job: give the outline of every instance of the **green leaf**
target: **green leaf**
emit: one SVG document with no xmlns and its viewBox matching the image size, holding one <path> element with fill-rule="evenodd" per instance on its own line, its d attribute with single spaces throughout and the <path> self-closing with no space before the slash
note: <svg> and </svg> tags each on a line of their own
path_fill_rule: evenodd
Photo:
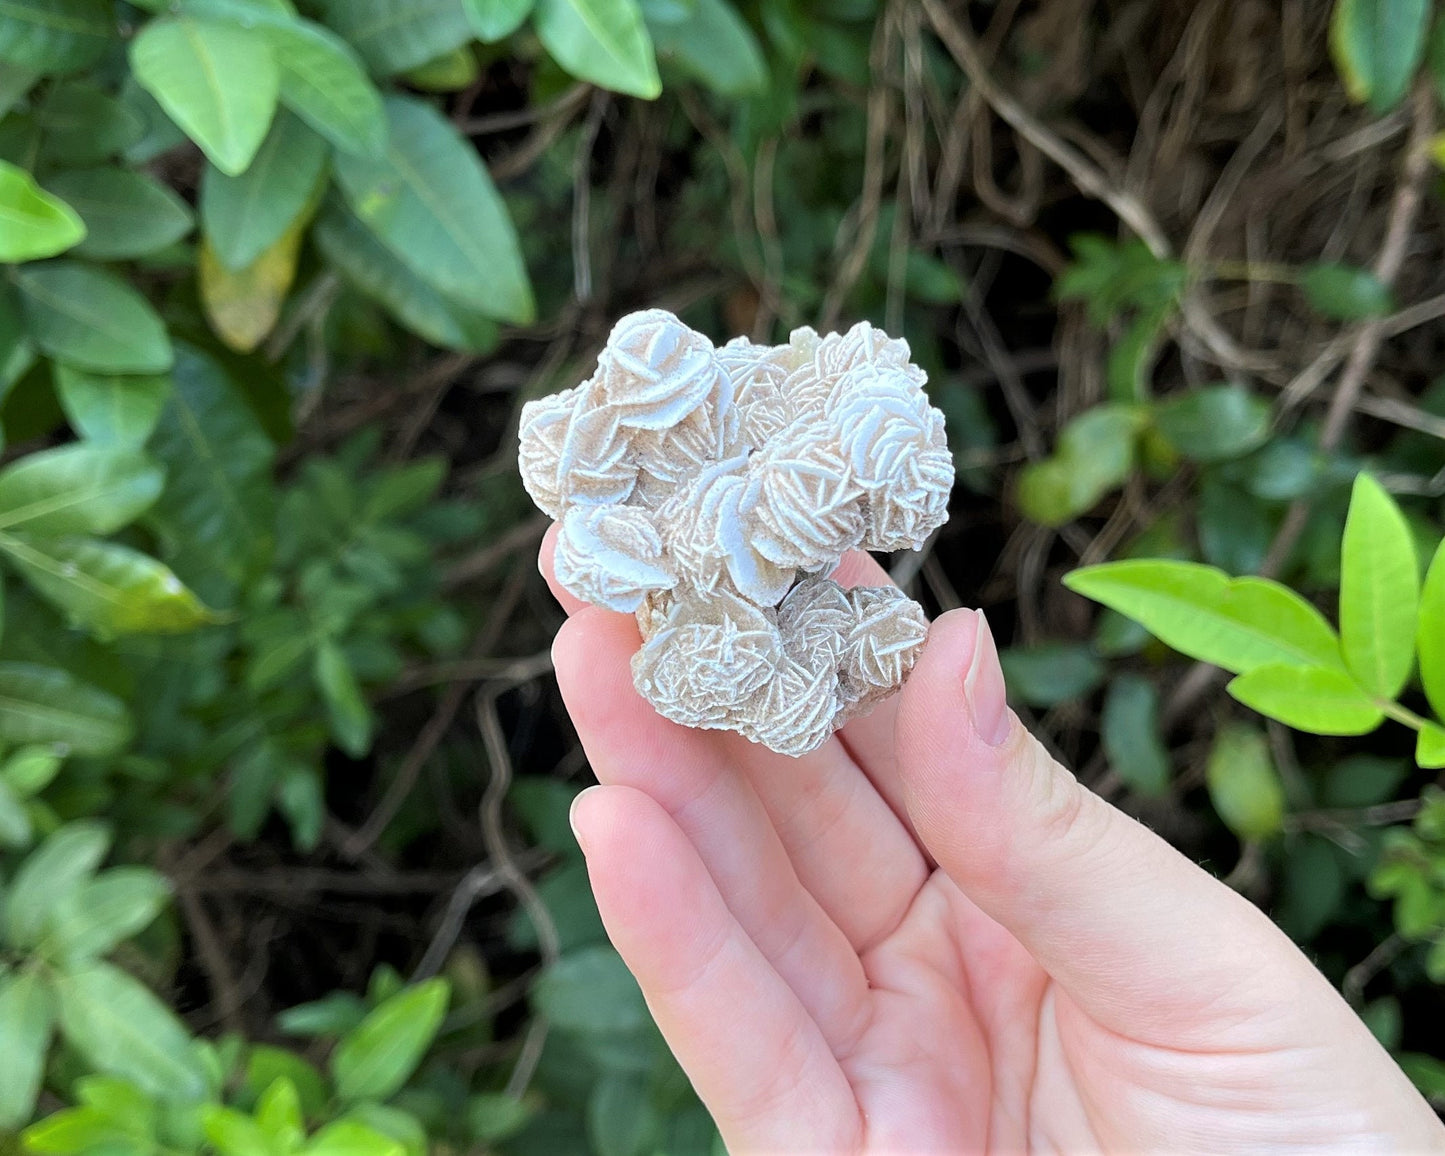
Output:
<svg viewBox="0 0 1445 1156">
<path fill-rule="evenodd" d="M 10 784 L 4 778 L 0 778 L 0 849 L 15 849 L 27 847 L 33 839 L 33 827 L 29 809 Z"/>
<path fill-rule="evenodd" d="M 1284 860 L 1277 905 L 1272 913 L 1281 926 L 1298 943 L 1310 943 L 1338 913 L 1346 892 L 1346 882 L 1339 858 L 1331 844 L 1318 836 L 1305 835 L 1290 846 Z"/>
<path fill-rule="evenodd" d="M 1206 767 L 1206 784 L 1214 807 L 1226 824 L 1243 841 L 1258 841 L 1276 834 L 1282 825 L 1285 797 L 1265 736 L 1254 728 L 1231 723 L 1219 730 Z"/>
<path fill-rule="evenodd" d="M 1445 719 L 1445 541 L 1436 550 L 1427 573 L 1422 591 L 1418 613 L 1417 638 L 1420 678 L 1428 700 L 1439 719 Z"/>
<path fill-rule="evenodd" d="M 172 396 L 151 440 L 151 450 L 168 468 L 168 483 L 152 514 L 172 544 L 169 561 L 183 579 L 218 606 L 269 552 L 274 494 L 269 478 L 275 449 L 235 385 L 215 361 L 186 345 L 178 348 Z"/>
<path fill-rule="evenodd" d="M 426 92 L 441 93 L 459 92 L 477 80 L 480 75 L 480 66 L 476 56 L 469 45 L 465 45 L 407 72 L 404 78 L 409 86 Z"/>
<path fill-rule="evenodd" d="M 323 255 L 359 290 L 380 302 L 402 325 L 440 347 L 485 353 L 496 347 L 498 336 L 497 324 L 464 305 L 448 298 L 425 281 L 387 247 L 342 204 L 332 204 L 323 212 L 314 229 L 314 238 Z"/>
<path fill-rule="evenodd" d="M 324 140 L 295 117 L 283 113 L 277 117 L 250 167 L 239 176 L 229 176 L 209 166 L 202 179 L 200 210 L 204 232 L 221 264 L 231 271 L 245 270 L 281 239 L 313 205 L 320 185 L 325 179 L 329 151 Z"/>
<path fill-rule="evenodd" d="M 1087 645 L 1050 642 L 1028 647 L 1008 648 L 999 654 L 1009 692 L 1032 706 L 1048 707 L 1087 694 L 1098 686 L 1104 675 L 1104 666 Z"/>
<path fill-rule="evenodd" d="M 605 1073 L 592 1088 L 587 1105 L 587 1124 L 593 1150 L 600 1156 L 645 1156 L 655 1150 L 663 1125 L 653 1104 L 647 1077 L 639 1073 Z"/>
<path fill-rule="evenodd" d="M 145 122 L 136 111 L 91 80 L 74 80 L 51 88 L 36 110 L 35 120 L 41 131 L 41 155 L 48 165 L 60 164 L 68 166 L 96 164 L 132 146 L 145 134 Z"/>
<path fill-rule="evenodd" d="M 126 525 L 155 502 L 163 487 L 164 474 L 154 463 L 136 451 L 78 444 L 30 454 L 0 471 L 0 532 L 21 529 L 40 535 L 59 535 L 81 533 L 108 534 Z"/>
<path fill-rule="evenodd" d="M 1445 728 L 1427 723 L 1419 732 L 1416 745 L 1415 760 L 1418 766 L 1424 769 L 1434 769 L 1445 768 Z"/>
<path fill-rule="evenodd" d="M 0 741 L 15 743 L 62 743 L 77 755 L 112 755 L 129 741 L 132 727 L 124 705 L 111 695 L 78 681 L 62 670 L 28 663 L 0 662 Z"/>
<path fill-rule="evenodd" d="M 473 35 L 462 0 L 323 0 L 321 7 L 327 24 L 354 46 L 374 72 L 380 75 L 392 75 L 417 67 L 467 42 Z"/>
<path fill-rule="evenodd" d="M 135 866 L 114 868 L 80 885 L 56 903 L 48 925 L 48 939 L 66 966 L 73 967 L 89 962 L 147 927 L 169 901 L 170 889 L 165 877 L 148 868 Z"/>
<path fill-rule="evenodd" d="M 339 1042 L 330 1062 L 338 1097 L 344 1101 L 387 1098 L 401 1087 L 417 1067 L 441 1025 L 449 997 L 448 983 L 442 979 L 432 979 L 403 990 L 380 1005 Z"/>
<path fill-rule="evenodd" d="M 680 22 L 652 22 L 649 27 L 659 58 L 672 63 L 723 96 L 738 97 L 763 91 L 768 79 L 766 63 L 752 30 L 728 0 L 696 0 L 690 14 Z M 936 298 L 956 302 L 960 297 L 958 279 L 947 266 L 940 266 L 943 276 Z M 910 274 L 914 271 L 916 254 L 910 254 Z M 910 289 L 919 296 L 910 275 Z"/>
<path fill-rule="evenodd" d="M 534 0 L 462 0 L 462 7 L 473 31 L 480 40 L 491 43 L 503 40 L 518 29 L 534 7 Z"/>
<path fill-rule="evenodd" d="M 61 974 L 56 981 L 61 1026 L 67 1040 L 97 1070 L 129 1080 L 145 1092 L 170 1100 L 200 1101 L 208 1091 L 202 1068 L 196 1063 L 190 1037 L 173 1012 L 130 975 L 106 963 L 96 963 L 86 968 Z"/>
<path fill-rule="evenodd" d="M 537 0 L 534 23 L 538 36 L 552 57 L 571 75 L 615 91 L 648 99 L 656 98 L 662 92 L 652 43 L 636 0 Z"/>
<path fill-rule="evenodd" d="M 380 93 L 369 79 L 361 61 L 349 44 L 327 29 L 310 22 L 294 22 L 282 27 L 263 27 L 262 32 L 274 50 L 280 70 L 280 99 L 288 108 L 343 152 L 372 156 L 383 154 L 386 146 L 387 124 Z"/>
<path fill-rule="evenodd" d="M 560 1030 L 604 1036 L 616 1036 L 635 1031 L 651 1023 L 651 1018 L 639 987 L 615 950 L 607 945 L 596 945 L 565 956 L 539 976 L 533 990 L 533 1004 Z"/>
<path fill-rule="evenodd" d="M 1409 526 L 1396 503 L 1373 477 L 1363 472 L 1356 477 L 1343 537 L 1339 602 L 1341 647 L 1346 666 L 1367 690 L 1391 700 L 1403 689 L 1412 669 L 1420 592 L 1418 561 Z"/>
<path fill-rule="evenodd" d="M 1019 504 L 1026 517 L 1043 525 L 1060 526 L 1092 508 L 1106 493 L 1124 483 L 1134 466 L 1136 438 L 1146 420 L 1145 411 L 1132 405 L 1099 405 L 1072 419 L 1061 433 L 1054 457 L 1028 465 L 1020 474 L 1017 493 Z"/>
<path fill-rule="evenodd" d="M 1386 113 L 1402 100 L 1423 57 L 1431 7 L 1430 0 L 1336 0 L 1330 27 L 1330 50 L 1350 97 L 1357 102 L 1368 103 L 1375 113 Z"/>
<path fill-rule="evenodd" d="M 293 762 L 284 768 L 284 773 L 277 790 L 276 804 L 290 826 L 292 839 L 297 849 L 307 853 L 314 851 L 319 842 L 326 816 L 323 784 L 315 766 Z"/>
<path fill-rule="evenodd" d="M 469 1098 L 467 1113 L 468 1128 L 473 1139 L 485 1144 L 505 1139 L 519 1131 L 533 1117 L 535 1110 L 528 1102 L 504 1093 L 480 1093 Z"/>
<path fill-rule="evenodd" d="M 1268 403 L 1237 383 L 1204 387 L 1171 397 L 1157 404 L 1154 409 L 1154 422 L 1160 433 L 1181 455 L 1199 461 L 1217 461 L 1242 456 L 1263 444 L 1268 435 L 1271 419 L 1271 409 Z"/>
<path fill-rule="evenodd" d="M 149 23 L 131 44 L 130 59 L 136 79 L 221 171 L 233 175 L 245 171 L 265 136 L 275 110 L 279 92 L 279 71 L 274 51 L 261 32 L 236 26 L 188 18 L 167 17 Z"/>
<path fill-rule="evenodd" d="M 304 218 L 294 224 L 250 265 L 236 272 L 227 271 L 208 243 L 203 243 L 199 255 L 198 268 L 201 298 L 206 317 L 213 331 L 229 349 L 244 353 L 251 352 L 271 333 L 280 317 L 281 309 L 294 281 L 305 224 Z"/>
<path fill-rule="evenodd" d="M 126 1128 L 118 1124 L 108 1112 L 90 1107 L 63 1110 L 48 1116 L 22 1132 L 25 1152 L 53 1153 L 59 1156 L 88 1156 L 93 1153 L 108 1156 L 139 1156 L 147 1150 L 138 1147 L 135 1136 Z"/>
<path fill-rule="evenodd" d="M 203 1108 L 201 1118 L 205 1137 L 221 1156 L 271 1156 L 273 1150 L 266 1134 L 254 1119 L 234 1109 L 209 1103 Z"/>
<path fill-rule="evenodd" d="M 170 378 L 163 376 L 113 376 L 96 374 L 62 364 L 53 365 L 53 378 L 59 400 L 71 427 L 92 445 L 116 449 L 138 449 L 146 442 L 157 423 L 173 388 Z"/>
<path fill-rule="evenodd" d="M 262 1095 L 256 1106 L 256 1121 L 276 1147 L 288 1152 L 298 1146 L 305 1133 L 305 1125 L 300 1096 L 296 1084 L 289 1078 L 282 1076 L 274 1080 Z"/>
<path fill-rule="evenodd" d="M 1383 712 L 1350 676 L 1334 668 L 1298 666 L 1279 663 L 1255 667 L 1233 679 L 1226 688 L 1234 698 L 1255 710 L 1299 730 L 1322 735 L 1357 735 L 1373 731 L 1383 719 Z"/>
<path fill-rule="evenodd" d="M 1102 711 L 1101 738 L 1110 766 L 1123 782 L 1133 789 L 1147 795 L 1162 795 L 1168 792 L 1171 767 L 1168 752 L 1161 738 L 1158 694 L 1152 682 L 1136 674 L 1121 674 L 1110 684 Z"/>
<path fill-rule="evenodd" d="M 89 879 L 104 858 L 110 846 L 110 834 L 103 825 L 90 820 L 81 820 L 63 826 L 45 840 L 23 863 L 9 886 L 4 914 L 8 939 L 13 947 L 35 947 L 53 918 L 56 906 Z"/>
<path fill-rule="evenodd" d="M 317 647 L 314 657 L 314 675 L 327 707 L 333 735 L 341 749 L 353 757 L 360 757 L 369 749 L 373 732 L 374 720 L 353 672 L 344 655 L 334 642 L 326 640 Z"/>
<path fill-rule="evenodd" d="M 62 611 L 72 623 L 89 629 L 106 638 L 135 633 L 184 633 L 216 619 L 164 564 L 143 553 L 116 543 L 84 538 L 37 539 L 28 535 L 0 533 L 0 549 L 33 588 Z"/>
<path fill-rule="evenodd" d="M 1064 585 L 1141 623 L 1165 643 L 1184 654 L 1238 673 L 1269 664 L 1341 667 L 1338 638 L 1324 617 L 1298 594 L 1275 582 L 1251 577 L 1233 579 L 1213 567 L 1170 560 L 1142 559 L 1109 563 L 1077 570 L 1065 576 Z"/>
<path fill-rule="evenodd" d="M 18 1128 L 31 1118 L 39 1091 L 54 1023 L 54 1012 L 50 990 L 44 978 L 35 970 L 28 968 L 11 974 L 0 974 L 0 1132 Z"/>
<path fill-rule="evenodd" d="M 30 336 L 41 350 L 58 360 L 98 372 L 148 374 L 168 371 L 174 356 L 163 322 L 142 296 L 127 283 L 108 271 L 74 261 L 56 261 L 15 270 L 14 278 L 19 290 Z"/>
<path fill-rule="evenodd" d="M 6 0 L 0 11 L 0 59 L 42 73 L 70 72 L 92 65 L 103 54 L 116 30 L 114 10 L 110 0 Z"/>
<path fill-rule="evenodd" d="M 30 798 L 36 795 L 52 782 L 64 761 L 64 756 L 53 746 L 31 746 L 15 751 L 0 766 L 0 779 L 7 783 L 20 798 Z"/>
<path fill-rule="evenodd" d="M 1388 759 L 1364 754 L 1349 756 L 1332 765 L 1325 774 L 1319 790 L 1318 802 L 1323 806 L 1334 808 L 1359 808 L 1371 806 L 1393 799 L 1399 786 L 1410 772 L 1404 759 Z"/>
<path fill-rule="evenodd" d="M 347 1120 L 341 1120 L 328 1125 L 320 1130 L 305 1148 L 301 1149 L 303 1156 L 406 1156 L 405 1146 L 398 1141 L 362 1124 Z"/>
<path fill-rule="evenodd" d="M 1300 278 L 1300 284 L 1311 306 L 1324 316 L 1340 320 L 1350 321 L 1385 315 L 1393 310 L 1394 304 L 1391 292 L 1372 272 L 1353 266 L 1331 263 L 1320 263 L 1306 267 Z"/>
<path fill-rule="evenodd" d="M 24 169 L 0 160 L 0 262 L 21 262 L 54 256 L 75 246 L 86 236 L 86 226 L 75 210 L 62 199 L 41 189 Z"/>
<path fill-rule="evenodd" d="M 0 58 L 0 121 L 31 91 L 41 78 L 42 74 L 37 70 L 15 65 Z"/>
<path fill-rule="evenodd" d="M 47 187 L 76 210 L 84 223 L 87 235 L 75 250 L 78 255 L 101 260 L 127 259 L 147 255 L 172 245 L 190 232 L 193 223 L 190 208 L 169 188 L 144 173 L 115 167 L 103 167 L 59 172 L 47 178 Z"/>
<path fill-rule="evenodd" d="M 524 324 L 534 316 L 534 304 L 517 237 L 505 207 L 472 146 L 430 104 L 394 96 L 385 102 L 391 130 L 387 155 L 382 161 L 347 155 L 337 158 L 336 175 L 351 207 L 389 249 L 425 281 L 478 313 Z"/>
</svg>

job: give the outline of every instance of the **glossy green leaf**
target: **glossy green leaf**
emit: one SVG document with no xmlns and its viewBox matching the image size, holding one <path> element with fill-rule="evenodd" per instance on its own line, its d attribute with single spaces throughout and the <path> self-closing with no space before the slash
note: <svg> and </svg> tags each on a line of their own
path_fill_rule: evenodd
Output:
<svg viewBox="0 0 1445 1156">
<path fill-rule="evenodd" d="M 144 173 L 112 167 L 61 171 L 47 178 L 46 186 L 79 213 L 87 234 L 75 250 L 78 255 L 101 260 L 129 259 L 153 253 L 177 242 L 192 230 L 191 209 L 169 188 Z"/>
<path fill-rule="evenodd" d="M 162 489 L 164 474 L 153 462 L 136 451 L 79 444 L 31 453 L 0 471 L 0 531 L 24 530 L 37 535 L 58 535 L 82 533 L 107 534 L 126 525 L 155 502 Z"/>
<path fill-rule="evenodd" d="M 446 980 L 432 979 L 406 989 L 382 1003 L 339 1042 L 330 1062 L 338 1096 L 344 1101 L 387 1098 L 400 1088 L 418 1066 L 441 1024 L 450 997 Z"/>
<path fill-rule="evenodd" d="M 1170 757 L 1161 737 L 1158 694 L 1152 682 L 1142 676 L 1126 673 L 1115 677 L 1106 693 L 1101 720 L 1101 740 L 1111 768 L 1122 781 L 1133 789 L 1147 795 L 1167 794 L 1170 776 Z"/>
<path fill-rule="evenodd" d="M 23 1142 L 27 1152 L 65 1156 L 83 1156 L 92 1152 L 118 1156 L 140 1156 L 144 1152 L 128 1129 L 120 1125 L 105 1111 L 90 1107 L 65 1109 L 50 1115 L 23 1131 Z"/>
<path fill-rule="evenodd" d="M 1155 558 L 1108 563 L 1075 571 L 1065 576 L 1064 585 L 1143 624 L 1162 641 L 1186 655 L 1238 673 L 1268 664 L 1341 667 L 1338 641 L 1331 626 L 1317 610 L 1289 588 L 1268 580 L 1250 577 L 1233 579 L 1213 567 Z"/>
<path fill-rule="evenodd" d="M 145 123 L 135 110 L 93 80 L 77 79 L 50 88 L 35 110 L 35 121 L 41 132 L 41 155 L 48 167 L 95 165 L 134 145 L 145 133 Z"/>
<path fill-rule="evenodd" d="M 681 22 L 651 23 L 649 27 L 658 57 L 699 80 L 721 95 L 735 97 L 758 93 L 766 85 L 768 77 L 766 62 L 752 30 L 729 0 L 696 0 L 689 15 Z M 936 294 L 919 294 L 915 275 L 918 254 L 910 254 L 909 287 L 912 295 L 955 302 L 960 299 L 961 286 L 950 268 L 941 265 L 942 278 Z"/>
<path fill-rule="evenodd" d="M 370 80 L 359 57 L 347 43 L 326 28 L 310 22 L 294 22 L 283 27 L 266 27 L 262 31 L 275 52 L 280 72 L 280 99 L 283 104 L 342 151 L 372 156 L 384 153 L 388 128 L 380 93 Z"/>
<path fill-rule="evenodd" d="M 1383 720 L 1383 712 L 1349 675 L 1337 669 L 1280 664 L 1270 664 L 1253 668 L 1233 679 L 1226 688 L 1233 697 L 1260 713 L 1308 733 L 1327 735 L 1354 735 L 1372 732 Z"/>
<path fill-rule="evenodd" d="M 12 743 L 58 743 L 81 755 L 110 755 L 122 747 L 132 735 L 131 721 L 123 704 L 111 695 L 78 681 L 62 670 L 28 663 L 0 662 L 0 741 Z"/>
<path fill-rule="evenodd" d="M 41 350 L 60 361 L 99 372 L 148 374 L 165 372 L 172 365 L 173 353 L 164 324 L 149 304 L 134 288 L 112 273 L 78 262 L 63 260 L 19 268 L 15 274 L 30 337 Z"/>
<path fill-rule="evenodd" d="M 1438 718 L 1445 720 L 1445 541 L 1436 550 L 1427 573 L 1421 594 L 1416 635 L 1420 676 L 1427 698 Z"/>
<path fill-rule="evenodd" d="M 56 907 L 90 878 L 110 848 L 110 834 L 104 826 L 91 820 L 81 820 L 65 825 L 52 834 L 24 861 L 8 887 L 4 914 L 7 937 L 12 947 L 36 947 L 53 918 Z"/>
<path fill-rule="evenodd" d="M 162 875 L 148 868 L 135 866 L 113 868 L 73 889 L 57 902 L 48 923 L 47 944 L 67 966 L 78 966 L 112 950 L 116 945 L 147 927 L 164 908 L 170 897 L 170 887 Z"/>
<path fill-rule="evenodd" d="M 136 79 L 151 93 L 170 116 L 222 172 L 233 175 L 244 172 L 264 139 L 276 108 L 279 91 L 279 71 L 274 51 L 260 32 L 235 25 L 188 18 L 166 17 L 149 23 L 131 44 L 130 59 Z"/>
<path fill-rule="evenodd" d="M 473 31 L 479 40 L 490 43 L 502 40 L 517 30 L 533 9 L 535 0 L 462 0 L 462 7 Z"/>
<path fill-rule="evenodd" d="M 112 376 L 93 373 L 57 363 L 52 370 L 58 399 L 72 428 L 92 445 L 116 449 L 138 449 L 146 442 L 157 423 L 170 395 L 172 382 L 165 376 Z"/>
<path fill-rule="evenodd" d="M 336 175 L 351 207 L 386 246 L 426 282 L 475 311 L 504 320 L 525 323 L 534 316 L 534 304 L 516 233 L 505 207 L 475 151 L 431 105 L 409 98 L 391 97 L 386 103 L 391 132 L 387 155 L 382 161 L 347 155 L 337 158 Z"/>
<path fill-rule="evenodd" d="M 285 1076 L 275 1079 L 262 1095 L 256 1106 L 255 1114 L 257 1122 L 275 1146 L 288 1150 L 298 1145 L 305 1132 L 305 1123 L 299 1092 L 293 1081 Z"/>
<path fill-rule="evenodd" d="M 497 346 L 498 324 L 461 303 L 450 300 L 424 280 L 387 247 L 343 205 L 333 204 L 319 217 L 313 236 L 322 253 L 357 289 L 380 302 L 404 326 L 442 348 L 486 352 Z"/>
<path fill-rule="evenodd" d="M 661 91 L 653 45 L 636 0 L 538 0 L 533 22 L 540 40 L 557 63 L 574 76 L 618 92 L 653 100 Z"/>
<path fill-rule="evenodd" d="M 215 616 L 188 590 L 164 564 L 143 553 L 117 543 L 80 537 L 48 539 L 21 534 L 0 533 L 0 551 L 33 588 L 59 609 L 73 623 L 106 638 L 136 633 L 183 633 L 215 620 Z"/>
<path fill-rule="evenodd" d="M 1418 562 L 1409 526 L 1396 503 L 1372 476 L 1361 472 L 1355 481 L 1343 538 L 1339 602 L 1341 648 L 1347 669 L 1369 690 L 1391 700 L 1403 689 L 1413 666 L 1420 590 Z"/>
<path fill-rule="evenodd" d="M 327 24 L 354 46 L 373 71 L 380 75 L 391 75 L 417 67 L 467 42 L 473 35 L 462 0 L 323 0 L 321 7 Z"/>
<path fill-rule="evenodd" d="M 111 0 L 7 0 L 0 8 L 0 59 L 42 73 L 73 71 L 93 63 L 102 55 L 115 32 L 115 14 Z"/>
<path fill-rule="evenodd" d="M 1300 278 L 1300 284 L 1310 304 L 1324 316 L 1347 321 L 1385 315 L 1395 308 L 1391 292 L 1373 272 L 1353 266 L 1330 263 L 1321 263 L 1306 267 Z"/>
<path fill-rule="evenodd" d="M 1134 406 L 1104 405 L 1095 407 L 1071 420 L 1061 433 L 1054 457 L 1028 465 L 1019 476 L 1017 497 L 1025 516 L 1044 525 L 1060 526 L 1092 508 L 1106 493 L 1124 483 L 1134 465 L 1136 437 L 1146 421 L 1144 411 Z"/>
<path fill-rule="evenodd" d="M 1415 755 L 1415 760 L 1418 766 L 1427 769 L 1445 768 L 1445 727 L 1427 723 L 1418 733 Z"/>
<path fill-rule="evenodd" d="M 275 448 L 233 381 L 212 358 L 184 345 L 177 352 L 173 394 L 151 440 L 150 449 L 168 470 L 167 486 L 152 515 L 173 545 L 167 557 L 180 576 L 205 598 L 230 598 L 230 591 L 269 551 L 274 500 L 270 477 Z"/>
<path fill-rule="evenodd" d="M 200 1101 L 208 1091 L 202 1069 L 195 1061 L 191 1040 L 183 1024 L 155 995 L 128 974 L 106 963 L 97 963 L 59 976 L 56 983 L 61 1026 L 67 1040 L 94 1069 L 130 1080 L 144 1091 L 169 1100 Z"/>
<path fill-rule="evenodd" d="M 1104 666 L 1088 646 L 1058 642 L 1050 642 L 1028 647 L 1007 648 L 999 654 L 1010 694 L 1033 706 L 1048 707 L 1088 693 L 1098 686 L 1104 675 Z"/>
<path fill-rule="evenodd" d="M 316 649 L 314 657 L 315 679 L 326 705 L 331 722 L 331 731 L 339 746 L 353 757 L 359 757 L 369 749 L 374 725 L 374 720 L 352 670 L 341 650 L 332 641 L 324 641 Z"/>
<path fill-rule="evenodd" d="M 1265 735 L 1253 728 L 1232 723 L 1220 729 L 1206 765 L 1206 782 L 1212 803 L 1222 819 L 1241 840 L 1252 841 L 1266 839 L 1278 832 L 1283 820 L 1285 796 Z"/>
<path fill-rule="evenodd" d="M 51 993 L 46 981 L 38 971 L 28 968 L 11 974 L 0 973 L 0 1132 L 18 1128 L 31 1118 L 39 1091 L 54 1024 L 54 1012 Z"/>
<path fill-rule="evenodd" d="M 1209 462 L 1239 457 L 1262 445 L 1268 435 L 1271 419 L 1271 408 L 1265 400 L 1250 393 L 1245 387 L 1233 383 L 1204 387 L 1168 398 L 1155 405 L 1153 416 L 1156 427 L 1173 448 L 1186 458 Z"/>
<path fill-rule="evenodd" d="M 1368 104 L 1377 113 L 1387 112 L 1403 99 L 1423 56 L 1431 10 L 1430 0 L 1335 0 L 1329 38 L 1331 53 L 1349 94 L 1354 101 Z"/>
<path fill-rule="evenodd" d="M 40 188 L 26 170 L 0 160 L 0 262 L 21 262 L 54 256 L 76 246 L 86 236 L 86 226 L 73 207 L 63 199 Z"/>
</svg>

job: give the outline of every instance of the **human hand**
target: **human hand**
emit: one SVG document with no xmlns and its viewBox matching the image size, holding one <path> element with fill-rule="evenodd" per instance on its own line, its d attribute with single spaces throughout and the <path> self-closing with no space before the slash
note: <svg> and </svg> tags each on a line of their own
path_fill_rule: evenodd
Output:
<svg viewBox="0 0 1445 1156">
<path fill-rule="evenodd" d="M 543 571 L 570 616 L 553 645 L 558 683 L 600 785 L 580 795 L 571 815 L 608 934 L 641 986 L 657 1022 L 733 1152 L 921 1153 L 1006 1152 L 1445 1151 L 1445 1127 L 1329 983 L 1263 913 L 1139 824 L 1079 785 L 1008 712 L 995 647 L 982 614 L 964 609 L 938 618 L 905 690 L 801 760 L 785 758 L 729 732 L 687 730 L 660 717 L 633 689 L 627 664 L 640 639 L 632 617 L 582 605 L 554 582 L 550 562 L 554 531 L 542 546 Z M 834 575 L 844 586 L 888 581 L 867 555 L 855 554 Z"/>
</svg>

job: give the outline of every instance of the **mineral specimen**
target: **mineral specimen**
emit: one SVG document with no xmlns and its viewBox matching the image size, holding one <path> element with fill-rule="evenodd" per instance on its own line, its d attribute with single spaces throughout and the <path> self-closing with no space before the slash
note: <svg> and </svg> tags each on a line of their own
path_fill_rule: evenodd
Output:
<svg viewBox="0 0 1445 1156">
<path fill-rule="evenodd" d="M 910 672 L 927 630 L 922 609 L 893 587 L 844 589 L 827 577 L 849 549 L 915 550 L 944 520 L 954 473 L 941 414 L 930 405 L 907 345 L 861 322 L 843 335 L 796 329 L 785 346 L 770 347 L 736 339 L 719 348 L 664 310 L 626 315 L 613 329 L 593 377 L 575 388 L 526 404 L 521 417 L 519 459 L 523 482 L 538 506 L 561 524 L 555 555 L 557 581 L 584 601 L 637 615 L 644 643 L 631 662 L 635 686 L 665 717 L 691 727 L 734 730 L 783 754 L 798 756 L 819 747 L 835 729 L 899 687 Z"/>
</svg>

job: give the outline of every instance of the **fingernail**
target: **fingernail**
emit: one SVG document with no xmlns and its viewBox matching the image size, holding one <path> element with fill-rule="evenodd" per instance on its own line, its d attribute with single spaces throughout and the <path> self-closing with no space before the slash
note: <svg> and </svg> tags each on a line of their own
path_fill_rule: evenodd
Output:
<svg viewBox="0 0 1445 1156">
<path fill-rule="evenodd" d="M 581 850 L 585 857 L 587 850 L 576 822 L 577 806 L 586 794 L 597 789 L 597 786 L 590 786 L 577 794 L 572 801 L 569 808 L 569 824 Z"/>
<path fill-rule="evenodd" d="M 1004 681 L 995 643 L 985 615 L 981 610 L 976 612 L 978 622 L 973 655 L 964 678 L 964 694 L 975 732 L 990 747 L 1000 746 L 1008 736 L 1011 726 Z"/>
</svg>

